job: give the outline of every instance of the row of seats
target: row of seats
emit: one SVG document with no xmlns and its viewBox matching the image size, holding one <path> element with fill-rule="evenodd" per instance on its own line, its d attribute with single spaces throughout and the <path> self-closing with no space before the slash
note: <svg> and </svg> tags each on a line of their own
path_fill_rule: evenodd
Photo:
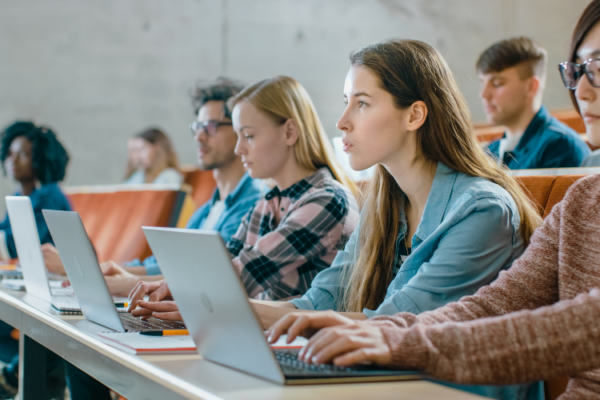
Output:
<svg viewBox="0 0 600 400">
<path fill-rule="evenodd" d="M 80 214 L 84 225 L 97 253 L 100 262 L 111 260 L 119 262 L 126 262 L 137 258 L 142 259 L 150 255 L 151 251 L 140 228 L 144 226 L 183 227 L 198 206 L 204 203 L 209 199 L 216 184 L 211 171 L 202 171 L 196 168 L 188 168 L 183 172 L 185 184 L 181 187 L 170 185 L 126 185 L 71 187 L 64 189 L 74 209 Z"/>
</svg>

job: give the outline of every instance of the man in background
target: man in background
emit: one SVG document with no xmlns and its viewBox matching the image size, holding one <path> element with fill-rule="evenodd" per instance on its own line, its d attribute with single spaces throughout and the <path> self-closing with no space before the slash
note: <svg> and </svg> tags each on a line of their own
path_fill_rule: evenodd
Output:
<svg viewBox="0 0 600 400">
<path fill-rule="evenodd" d="M 505 133 L 503 138 L 488 145 L 488 151 L 500 162 L 512 169 L 526 169 L 579 167 L 585 157 L 590 154 L 590 149 L 575 131 L 554 118 L 542 104 L 542 97 L 546 79 L 547 65 L 547 51 L 527 37 L 517 37 L 495 43 L 481 54 L 476 65 L 479 78 L 482 84 L 480 95 L 488 123 L 505 126 Z"/>
</svg>

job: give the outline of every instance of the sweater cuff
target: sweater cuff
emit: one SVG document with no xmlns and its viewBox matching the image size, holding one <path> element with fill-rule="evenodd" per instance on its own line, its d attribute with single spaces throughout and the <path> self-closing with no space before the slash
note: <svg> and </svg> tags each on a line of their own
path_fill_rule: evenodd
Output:
<svg viewBox="0 0 600 400">
<path fill-rule="evenodd" d="M 396 367 L 408 367 L 420 370 L 425 370 L 429 361 L 429 353 L 428 348 L 424 339 L 425 335 L 421 331 L 426 327 L 418 326 L 408 329 L 403 329 L 396 326 L 391 326 L 387 323 L 384 325 L 382 320 L 380 328 L 385 339 L 390 347 L 392 359 L 390 365 Z"/>
</svg>

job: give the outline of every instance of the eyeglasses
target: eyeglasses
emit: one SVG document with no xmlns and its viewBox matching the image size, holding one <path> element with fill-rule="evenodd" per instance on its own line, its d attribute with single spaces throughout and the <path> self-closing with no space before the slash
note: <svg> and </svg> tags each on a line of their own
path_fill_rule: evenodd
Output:
<svg viewBox="0 0 600 400">
<path fill-rule="evenodd" d="M 226 122 L 222 122 L 214 120 L 207 120 L 209 121 L 202 122 L 196 121 L 192 122 L 189 126 L 191 131 L 194 136 L 199 132 L 203 131 L 210 137 L 214 137 L 217 133 L 219 126 L 225 125 L 231 127 L 232 123 Z"/>
<path fill-rule="evenodd" d="M 600 58 L 596 59 L 590 59 L 580 64 L 569 62 L 564 62 L 559 64 L 558 67 L 560 73 L 564 84 L 567 89 L 575 90 L 581 76 L 585 74 L 588 80 L 593 87 L 600 88 Z"/>
</svg>

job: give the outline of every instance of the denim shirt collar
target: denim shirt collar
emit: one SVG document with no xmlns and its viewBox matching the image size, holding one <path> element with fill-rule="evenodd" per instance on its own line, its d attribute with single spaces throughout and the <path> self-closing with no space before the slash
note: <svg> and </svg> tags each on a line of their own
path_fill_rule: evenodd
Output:
<svg viewBox="0 0 600 400">
<path fill-rule="evenodd" d="M 239 200 L 239 198 L 243 197 L 252 185 L 252 179 L 246 172 L 238 183 L 234 189 L 224 200 L 226 208 L 229 208 Z M 210 205 L 213 206 L 216 201 L 220 200 L 220 195 L 218 186 L 213 193 Z"/>
<path fill-rule="evenodd" d="M 411 241 L 412 252 L 428 237 L 432 234 L 442 221 L 446 211 L 458 173 L 439 161 L 429 195 L 424 209 L 422 218 Z M 404 203 L 404 197 L 400 209 L 400 229 L 399 234 L 406 235 L 407 225 Z"/>
</svg>

